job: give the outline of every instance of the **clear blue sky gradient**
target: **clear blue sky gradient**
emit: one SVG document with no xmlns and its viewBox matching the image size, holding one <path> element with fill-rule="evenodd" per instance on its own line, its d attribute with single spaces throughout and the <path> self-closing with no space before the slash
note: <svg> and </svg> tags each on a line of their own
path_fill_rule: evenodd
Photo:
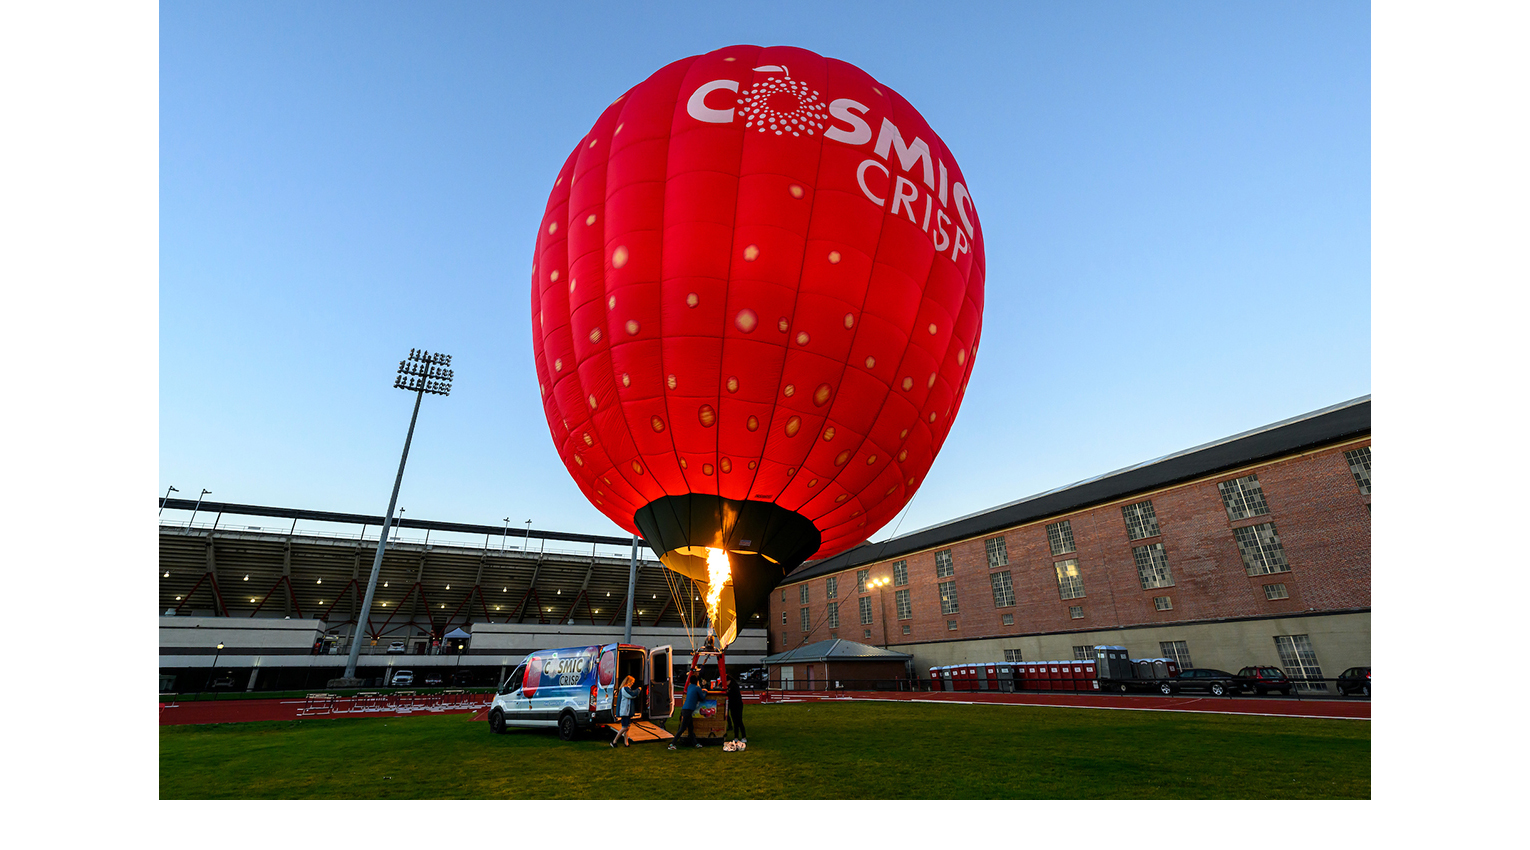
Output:
<svg viewBox="0 0 1530 850">
<path fill-rule="evenodd" d="M 731 44 L 792 44 L 856 64 L 909 99 L 949 145 L 965 173 L 986 230 L 988 273 L 983 342 L 963 407 L 948 441 L 900 526 L 901 534 L 1371 392 L 1370 11 L 1367 3 L 993 3 L 961 7 L 927 3 L 629 4 L 163 3 L 160 12 L 160 486 L 224 501 L 379 514 L 386 508 L 413 397 L 391 387 L 396 364 L 414 346 L 453 353 L 456 385 L 450 398 L 426 397 L 399 500 L 408 517 L 568 530 L 621 533 L 581 496 L 557 458 L 541 411 L 531 353 L 527 287 L 536 226 L 560 164 L 606 104 L 668 62 Z"/>
</svg>

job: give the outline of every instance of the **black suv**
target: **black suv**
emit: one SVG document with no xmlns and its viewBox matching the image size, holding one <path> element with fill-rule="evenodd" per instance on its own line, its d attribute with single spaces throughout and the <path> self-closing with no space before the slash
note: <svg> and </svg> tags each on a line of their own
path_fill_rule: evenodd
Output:
<svg viewBox="0 0 1530 850">
<path fill-rule="evenodd" d="M 1358 694 L 1370 697 L 1371 670 L 1369 666 L 1350 668 L 1341 673 L 1337 680 L 1337 689 L 1341 695 Z"/>
<path fill-rule="evenodd" d="M 1291 681 L 1280 668 L 1269 666 L 1250 666 L 1241 669 L 1234 677 L 1235 685 L 1244 690 L 1251 690 L 1258 695 L 1263 695 L 1271 691 L 1278 691 L 1285 695 L 1291 695 L 1293 687 Z"/>
<path fill-rule="evenodd" d="M 1182 671 L 1178 677 L 1160 683 L 1159 688 L 1160 692 L 1166 694 L 1189 691 L 1205 692 L 1215 696 L 1221 696 L 1238 691 L 1234 683 L 1234 676 L 1224 671 L 1208 668 L 1193 668 Z"/>
</svg>

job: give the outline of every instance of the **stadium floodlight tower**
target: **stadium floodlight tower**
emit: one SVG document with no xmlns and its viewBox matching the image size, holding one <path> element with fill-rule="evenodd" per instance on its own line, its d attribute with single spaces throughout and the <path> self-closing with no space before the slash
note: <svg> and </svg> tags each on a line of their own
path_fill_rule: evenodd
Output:
<svg viewBox="0 0 1530 850">
<path fill-rule="evenodd" d="M 361 644 L 363 625 L 368 622 L 370 609 L 372 604 L 410 445 L 423 395 L 428 393 L 446 396 L 450 393 L 453 376 L 450 355 L 412 349 L 408 359 L 400 362 L 394 387 L 399 389 L 415 391 L 417 395 L 399 466 L 379 540 L 363 602 L 354 628 L 343 680 L 354 680 Z"/>
</svg>

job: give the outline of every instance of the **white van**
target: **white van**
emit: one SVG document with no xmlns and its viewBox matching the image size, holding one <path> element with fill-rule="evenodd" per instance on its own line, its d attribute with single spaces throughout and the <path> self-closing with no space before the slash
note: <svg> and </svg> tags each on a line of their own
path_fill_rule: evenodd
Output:
<svg viewBox="0 0 1530 850">
<path fill-rule="evenodd" d="M 629 674 L 647 693 L 638 715 L 640 719 L 666 721 L 673 713 L 672 646 L 648 648 L 627 643 L 540 650 L 529 654 L 503 683 L 489 708 L 489 729 L 497 735 L 509 727 L 556 727 L 561 740 L 574 740 L 581 732 L 598 725 L 614 722 L 613 697 L 622 680 Z"/>
</svg>

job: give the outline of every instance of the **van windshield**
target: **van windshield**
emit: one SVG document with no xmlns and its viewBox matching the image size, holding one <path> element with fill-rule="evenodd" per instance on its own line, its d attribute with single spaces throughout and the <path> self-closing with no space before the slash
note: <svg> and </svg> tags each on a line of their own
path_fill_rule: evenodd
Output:
<svg viewBox="0 0 1530 850">
<path fill-rule="evenodd" d="M 508 694 L 517 690 L 521 687 L 526 668 L 524 664 L 517 667 L 507 679 L 499 692 L 501 694 Z"/>
</svg>

